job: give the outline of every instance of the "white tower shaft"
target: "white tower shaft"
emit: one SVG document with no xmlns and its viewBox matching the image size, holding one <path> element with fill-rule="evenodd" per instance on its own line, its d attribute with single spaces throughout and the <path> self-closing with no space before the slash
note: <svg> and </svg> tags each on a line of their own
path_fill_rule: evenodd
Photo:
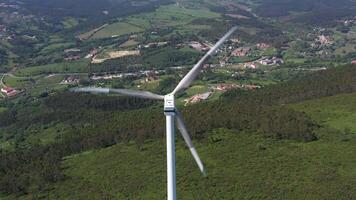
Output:
<svg viewBox="0 0 356 200">
<path fill-rule="evenodd" d="M 165 113 L 166 117 L 166 135 L 167 155 L 167 199 L 170 200 L 176 200 L 176 178 L 175 159 L 175 132 L 174 134 L 175 128 L 174 121 L 175 117 L 175 113 L 173 112 L 167 112 Z"/>
</svg>

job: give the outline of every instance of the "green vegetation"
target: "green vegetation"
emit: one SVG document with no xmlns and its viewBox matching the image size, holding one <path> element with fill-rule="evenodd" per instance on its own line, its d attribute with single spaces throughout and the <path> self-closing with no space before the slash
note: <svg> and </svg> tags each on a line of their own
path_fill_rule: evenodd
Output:
<svg viewBox="0 0 356 200">
<path fill-rule="evenodd" d="M 122 22 L 118 22 L 109 25 L 93 34 L 91 37 L 93 39 L 108 38 L 113 37 L 117 37 L 128 34 L 131 34 L 144 31 L 142 29 L 138 27 L 127 23 Z"/>
<path fill-rule="evenodd" d="M 76 44 L 71 42 L 66 42 L 64 43 L 54 43 L 47 46 L 40 51 L 40 54 L 45 54 L 56 51 L 57 50 L 63 50 L 63 49 L 71 47 L 72 46 Z"/>
<path fill-rule="evenodd" d="M 4 0 L 21 8 L 1 8 L 0 43 L 0 72 L 6 74 L 4 84 L 24 91 L 16 97 L 6 97 L 1 93 L 0 106 L 0 199 L 165 199 L 165 186 L 164 117 L 160 103 L 112 95 L 73 94 L 65 91 L 71 87 L 91 85 L 105 87 L 145 89 L 162 94 L 170 92 L 181 78 L 203 53 L 188 47 L 190 42 L 213 43 L 230 27 L 236 25 L 240 28 L 233 37 L 209 63 L 214 68 L 206 68 L 194 85 L 178 95 L 178 105 L 184 115 L 189 130 L 200 154 L 207 166 L 209 178 L 202 178 L 182 141 L 178 139 L 177 151 L 178 189 L 180 199 L 354 199 L 356 188 L 356 144 L 356 67 L 351 65 L 339 66 L 356 59 L 354 51 L 356 24 L 352 19 L 356 10 L 356 3 L 348 0 L 307 0 L 293 1 L 271 0 L 224 1 L 202 0 L 180 0 L 174 3 L 169 0 L 157 0 L 128 2 L 124 0 L 66 0 L 58 1 L 28 0 L 24 3 Z M 261 85 L 262 89 L 251 91 L 241 89 L 215 93 L 208 101 L 184 107 L 182 100 L 198 93 L 207 92 L 209 87 L 220 83 Z M 90 53 L 100 59 L 110 51 L 135 50 L 139 47 L 141 55 L 110 59 L 100 64 L 90 63 L 90 58 L 71 62 L 62 61 L 83 58 Z M 284 60 L 284 64 L 261 66 L 257 64 L 257 69 L 243 68 L 243 63 L 257 59 L 262 56 L 275 56 Z M 225 67 L 216 67 L 238 47 L 251 48 L 247 57 L 229 59 Z M 92 75 L 108 75 L 131 72 L 131 76 L 110 80 L 87 79 Z M 59 83 L 69 76 L 80 77 L 80 83 L 72 86 Z"/>
<path fill-rule="evenodd" d="M 258 199 L 332 199 L 336 196 L 340 199 L 349 199 L 356 194 L 352 188 L 356 187 L 355 183 L 356 171 L 354 158 L 356 150 L 355 140 L 347 142 L 328 142 L 296 143 L 288 141 L 275 141 L 254 133 L 247 133 L 220 129 L 209 132 L 207 138 L 199 142 L 195 142 L 198 150 L 208 170 L 208 178 L 203 178 L 181 139 L 177 145 L 177 192 L 182 199 L 243 199 L 247 198 Z M 53 186 L 53 190 L 40 196 L 50 198 L 100 199 L 104 198 L 117 199 L 166 199 L 164 140 L 147 142 L 138 150 L 138 146 L 119 144 L 102 150 L 86 152 L 66 158 L 62 164 L 65 169 L 64 174 L 70 178 Z"/>
<path fill-rule="evenodd" d="M 4 77 L 3 81 L 5 84 L 5 85 L 16 88 L 23 88 L 33 84 L 35 80 L 30 78 L 24 77 L 5 76 L 5 79 Z"/>
<path fill-rule="evenodd" d="M 72 17 L 69 17 L 65 19 L 64 18 L 63 22 L 62 22 L 65 29 L 69 29 L 75 27 L 79 25 L 79 21 L 76 19 Z"/>
<path fill-rule="evenodd" d="M 88 68 L 89 60 L 82 60 L 78 61 L 72 62 L 67 62 L 57 63 L 40 66 L 29 67 L 21 69 L 17 71 L 16 70 L 16 75 L 21 76 L 32 76 L 44 74 L 59 73 L 83 73 L 88 72 Z"/>
<path fill-rule="evenodd" d="M 122 21 L 117 22 L 106 26 L 98 31 L 91 31 L 87 33 L 83 34 L 83 36 L 88 36 L 93 39 L 108 38 L 113 37 L 118 37 L 123 35 L 137 33 L 145 31 L 151 28 L 160 28 L 173 27 L 180 26 L 179 31 L 181 33 L 186 33 L 188 34 L 194 30 L 200 30 L 209 28 L 210 27 L 205 25 L 199 26 L 182 26 L 188 24 L 195 19 L 205 18 L 210 19 L 215 19 L 220 17 L 219 13 L 215 13 L 208 10 L 198 9 L 189 9 L 180 7 L 176 5 L 170 5 L 168 6 L 161 6 L 154 12 L 136 15 L 129 17 Z"/>
<path fill-rule="evenodd" d="M 259 59 L 259 57 L 247 56 L 245 57 L 233 57 L 231 60 L 232 63 L 242 63 L 255 61 L 255 60 Z"/>
<path fill-rule="evenodd" d="M 170 47 L 166 47 L 164 48 L 160 48 L 156 50 L 150 51 L 145 52 L 142 57 L 143 61 L 142 61 L 145 65 L 146 66 L 152 68 L 164 68 L 176 66 L 180 66 L 186 64 L 195 64 L 193 63 L 197 61 L 196 60 L 200 53 L 192 49 L 186 48 L 177 50 L 177 49 Z"/>
<path fill-rule="evenodd" d="M 8 109 L 5 107 L 0 107 L 0 113 L 6 111 Z"/>
<path fill-rule="evenodd" d="M 0 181 L 3 194 L 17 194 L 36 195 L 45 191 L 49 191 L 47 185 L 53 183 L 61 184 L 61 180 L 72 181 L 76 179 L 65 179 L 61 165 L 62 158 L 90 150 L 100 149 L 122 143 L 129 144 L 133 141 L 138 145 L 138 149 L 145 150 L 147 142 L 151 140 L 158 142 L 163 136 L 164 128 L 161 124 L 164 120 L 161 109 L 151 102 L 124 97 L 85 95 L 63 93 L 43 98 L 33 102 L 21 103 L 6 111 L 0 113 L 0 125 L 2 133 L 2 144 L 8 143 L 14 145 L 6 148 L 14 150 L 0 152 L 1 163 L 16 163 L 12 165 L 0 165 Z M 258 136 L 274 143 L 287 144 L 294 144 L 302 147 L 319 148 L 315 144 L 323 144 L 320 148 L 325 147 L 324 142 L 325 135 L 329 135 L 335 138 L 339 134 L 337 130 L 321 128 L 319 122 L 307 114 L 285 104 L 302 102 L 309 99 L 316 99 L 327 96 L 354 92 L 355 77 L 356 69 L 350 65 L 321 72 L 291 81 L 252 92 L 237 91 L 228 93 L 219 101 L 215 101 L 189 106 L 189 109 L 182 109 L 189 130 L 193 138 L 199 139 L 203 143 L 210 138 L 209 133 L 220 128 L 235 130 L 239 133 L 244 132 L 253 138 Z M 336 175 L 328 170 L 335 171 L 334 165 L 324 165 L 328 167 L 319 174 L 313 171 L 304 175 L 303 180 L 315 185 L 330 179 L 319 179 L 325 177 Z M 353 195 L 348 191 L 342 193 L 339 179 L 351 184 L 347 171 L 336 178 L 332 179 L 335 189 L 344 195 Z M 322 160 L 309 161 L 301 166 L 310 165 L 310 170 L 321 162 L 330 163 L 328 159 L 317 157 Z M 158 85 L 163 90 L 167 89 L 175 79 L 168 78 L 163 82 Z M 347 138 L 341 141 L 353 142 L 352 128 L 346 131 Z M 221 133 L 218 133 L 212 141 L 219 142 Z M 354 148 L 354 146 L 341 146 L 337 144 L 334 148 Z M 305 154 L 299 155 L 292 154 L 294 158 L 305 158 Z M 19 180 L 31 180 L 35 178 L 37 182 L 22 182 Z M 284 172 L 291 172 L 283 168 L 281 176 L 287 176 Z M 313 187 L 302 181 L 309 191 Z M 47 132 L 49 136 L 41 139 L 43 132 Z M 315 193 L 319 199 L 325 197 L 320 193 Z M 121 188 L 122 194 L 117 195 L 129 195 Z M 138 119 L 140 123 L 129 123 Z M 263 144 L 257 148 L 266 149 Z M 329 149 L 333 153 L 340 152 L 336 150 Z M 135 180 L 132 186 L 138 188 Z M 281 152 L 289 152 L 280 147 Z M 222 192 L 228 196 L 230 192 Z M 311 155 L 317 150 L 311 150 Z M 281 193 L 274 194 L 283 197 Z M 227 176 L 220 176 L 225 180 Z M 27 109 L 18 109 L 25 106 Z M 354 169 L 347 167 L 348 171 Z M 245 167 L 250 170 L 250 165 Z M 231 144 L 236 148 L 237 144 Z M 88 175 L 88 178 L 96 178 Z M 83 184 L 76 182 L 78 186 Z M 323 130 L 327 133 L 322 135 Z M 209 167 L 209 157 L 207 161 Z M 7 184 L 11 182 L 16 184 Z M 292 195 L 295 193 L 286 193 Z"/>
<path fill-rule="evenodd" d="M 321 124 L 323 124 L 341 131 L 349 130 L 356 133 L 356 125 L 355 121 L 356 117 L 356 94 L 352 93 L 354 94 L 349 94 L 341 95 L 314 100 L 308 101 L 298 104 L 291 106 L 293 108 L 305 112 Z"/>
</svg>

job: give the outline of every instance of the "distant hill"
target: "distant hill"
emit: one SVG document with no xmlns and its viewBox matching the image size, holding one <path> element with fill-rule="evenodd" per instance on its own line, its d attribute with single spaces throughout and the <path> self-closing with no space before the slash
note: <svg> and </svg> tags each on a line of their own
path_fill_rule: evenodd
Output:
<svg viewBox="0 0 356 200">
<path fill-rule="evenodd" d="M 39 0 L 25 0 L 21 5 L 26 8 L 30 12 L 39 15 L 41 15 L 52 18 L 59 18 L 71 16 L 72 17 L 87 18 L 90 20 L 95 20 L 106 19 L 114 17 L 123 16 L 134 13 L 138 12 L 142 12 L 147 10 L 151 10 L 157 6 L 163 4 L 171 3 L 171 0 L 153 0 L 149 1 L 137 0 L 99 0 L 101 1 L 93 0 L 49 0 L 45 1 Z"/>
<path fill-rule="evenodd" d="M 295 19 L 296 21 L 314 24 L 323 24 L 342 17 L 351 16 L 355 16 L 356 10 L 356 1 L 352 0 L 341 0 L 337 1 L 333 0 L 262 0 L 256 10 L 259 16 L 266 17 L 277 17 L 286 16 L 294 12 L 304 12 L 300 16 Z"/>
</svg>

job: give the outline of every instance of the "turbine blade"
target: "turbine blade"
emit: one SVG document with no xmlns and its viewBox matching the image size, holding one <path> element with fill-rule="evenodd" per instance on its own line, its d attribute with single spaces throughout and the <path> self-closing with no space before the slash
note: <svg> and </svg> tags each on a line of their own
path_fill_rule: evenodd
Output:
<svg viewBox="0 0 356 200">
<path fill-rule="evenodd" d="M 187 130 L 184 123 L 182 116 L 178 110 L 176 110 L 177 127 L 179 130 L 187 145 L 198 166 L 200 170 L 204 176 L 207 176 L 204 165 L 203 164 L 194 146 Z"/>
<path fill-rule="evenodd" d="M 89 87 L 85 87 L 83 88 L 73 88 L 69 90 L 72 92 L 78 92 L 97 93 L 107 94 L 110 93 L 115 93 L 128 96 L 142 98 L 146 99 L 159 100 L 163 100 L 164 98 L 164 96 L 163 96 L 146 91 L 139 91 L 124 89 L 119 89 L 103 88 Z"/>
<path fill-rule="evenodd" d="M 195 79 L 200 72 L 202 68 L 204 63 L 211 57 L 212 57 L 218 48 L 237 30 L 237 27 L 233 27 L 208 51 L 204 56 L 191 70 L 180 82 L 177 86 L 172 93 L 175 94 L 181 90 L 186 88 L 190 86 L 190 85 Z"/>
</svg>

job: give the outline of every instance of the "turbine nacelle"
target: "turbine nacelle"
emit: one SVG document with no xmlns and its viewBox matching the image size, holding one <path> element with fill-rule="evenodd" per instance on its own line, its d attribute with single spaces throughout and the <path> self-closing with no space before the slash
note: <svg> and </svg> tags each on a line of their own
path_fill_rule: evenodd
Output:
<svg viewBox="0 0 356 200">
<path fill-rule="evenodd" d="M 175 96 L 172 94 L 167 94 L 169 95 L 165 95 L 164 98 L 164 110 L 165 114 L 171 113 L 175 113 Z"/>
</svg>

